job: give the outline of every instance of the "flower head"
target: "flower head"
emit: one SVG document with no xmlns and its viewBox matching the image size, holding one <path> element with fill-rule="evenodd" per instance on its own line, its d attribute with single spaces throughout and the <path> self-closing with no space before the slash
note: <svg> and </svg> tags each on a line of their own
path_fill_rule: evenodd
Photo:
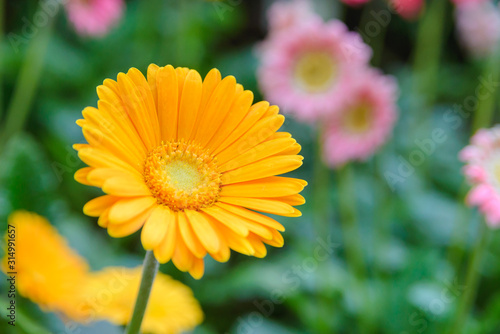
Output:
<svg viewBox="0 0 500 334">
<path fill-rule="evenodd" d="M 391 4 L 400 16 L 407 20 L 411 20 L 417 18 L 421 13 L 425 6 L 425 0 L 391 0 Z"/>
<path fill-rule="evenodd" d="M 75 307 L 75 302 L 72 297 L 76 287 L 81 286 L 84 281 L 88 268 L 87 262 L 68 246 L 67 242 L 45 218 L 33 213 L 22 211 L 16 211 L 9 216 L 8 223 L 14 227 L 16 237 L 15 246 L 15 269 L 9 267 L 8 251 L 2 262 L 2 271 L 7 272 L 16 271 L 16 282 L 19 293 L 36 303 L 43 309 L 47 311 L 63 312 L 71 317 L 78 317 L 78 312 Z"/>
<path fill-rule="evenodd" d="M 477 206 L 484 215 L 488 224 L 492 227 L 500 227 L 500 126 L 489 129 L 480 129 L 471 139 L 471 144 L 463 149 L 460 153 L 460 159 L 466 163 L 463 171 L 467 179 L 472 186 L 472 189 L 467 196 L 467 203 L 471 206 Z"/>
<path fill-rule="evenodd" d="M 356 32 L 349 32 L 346 26 L 340 21 L 335 20 L 326 23 L 316 20 L 312 20 L 288 29 L 287 33 L 279 34 L 270 37 L 260 51 L 261 65 L 258 72 L 259 83 L 264 94 L 273 103 L 279 104 L 285 112 L 289 112 L 301 120 L 311 122 L 316 121 L 319 117 L 338 111 L 338 101 L 345 93 L 345 83 L 349 78 L 354 68 L 366 65 L 371 56 L 371 51 Z"/>
<path fill-rule="evenodd" d="M 90 36 L 101 37 L 107 34 L 112 27 L 117 24 L 123 14 L 125 5 L 123 0 L 69 0 L 65 2 L 65 7 L 69 20 L 73 25 L 77 33 L 83 36 Z"/>
<path fill-rule="evenodd" d="M 500 38 L 500 10 L 490 2 L 476 2 L 472 3 L 467 3 L 457 6 L 455 11 L 458 35 L 462 44 L 469 53 L 477 57 L 485 57 L 492 53 L 498 46 Z"/>
<path fill-rule="evenodd" d="M 105 320 L 117 325 L 126 325 L 132 317 L 132 313 L 141 280 L 141 267 L 134 268 L 116 267 L 108 267 L 100 271 L 89 274 L 86 282 L 79 292 L 80 303 L 79 307 L 86 312 L 88 318 L 94 321 Z M 190 288 L 166 275 L 158 273 L 153 284 L 147 308 L 141 328 L 141 332 L 158 334 L 183 333 L 192 329 L 202 322 L 203 316 L 201 309 Z"/>
<path fill-rule="evenodd" d="M 364 69 L 353 76 L 347 85 L 350 92 L 341 103 L 342 108 L 341 112 L 333 114 L 325 121 L 323 137 L 324 142 L 323 153 L 325 162 L 332 167 L 338 167 L 352 160 L 366 160 L 384 143 L 390 135 L 397 118 L 397 109 L 396 105 L 397 95 L 397 85 L 392 77 L 384 76 L 374 69 Z"/>
<path fill-rule="evenodd" d="M 214 69 L 202 80 L 198 72 L 185 68 L 161 67 L 150 65 L 147 79 L 136 69 L 118 75 L 117 81 L 107 79 L 97 90 L 99 97 L 98 108 L 86 108 L 83 112 L 84 119 L 78 121 L 89 144 L 75 144 L 81 159 L 90 166 L 77 171 L 75 178 L 81 183 L 102 188 L 106 195 L 92 200 L 84 206 L 84 211 L 87 215 L 99 217 L 98 224 L 107 228 L 110 235 L 116 237 L 127 236 L 141 229 L 141 239 L 145 250 L 153 250 L 156 257 L 162 264 L 171 260 L 181 271 L 189 271 L 193 277 L 200 278 L 204 271 L 203 258 L 208 254 L 221 263 L 229 259 L 231 249 L 244 254 L 263 257 L 267 254 L 263 243 L 279 247 L 283 245 L 283 226 L 273 219 L 254 211 L 294 217 L 302 214 L 292 206 L 303 204 L 304 200 L 299 193 L 307 183 L 301 180 L 275 176 L 294 170 L 302 164 L 302 157 L 297 154 L 301 148 L 289 133 L 277 132 L 285 120 L 276 107 L 264 102 L 253 104 L 253 94 L 243 89 L 231 75 L 222 79 L 219 71 Z"/>
</svg>

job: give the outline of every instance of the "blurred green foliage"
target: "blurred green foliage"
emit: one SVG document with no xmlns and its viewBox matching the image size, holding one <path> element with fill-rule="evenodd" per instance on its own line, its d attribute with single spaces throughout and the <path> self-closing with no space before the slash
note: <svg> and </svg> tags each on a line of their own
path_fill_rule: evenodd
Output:
<svg viewBox="0 0 500 334">
<path fill-rule="evenodd" d="M 321 173 L 316 153 L 317 130 L 288 118 L 284 126 L 303 146 L 304 166 L 293 174 L 311 183 L 304 195 L 308 201 L 300 219 L 279 218 L 287 228 L 283 249 L 269 249 L 269 254 L 263 261 L 234 253 L 225 265 L 208 259 L 204 278 L 198 282 L 166 263 L 160 270 L 191 286 L 206 315 L 206 321 L 194 332 L 200 334 L 223 333 L 357 333 L 360 310 L 354 300 L 365 297 L 369 312 L 363 315 L 377 333 L 411 334 L 416 333 L 444 333 L 464 289 L 462 276 L 469 250 L 475 241 L 479 217 L 463 206 L 463 181 L 456 153 L 468 142 L 470 118 L 454 130 L 444 119 L 443 114 L 475 91 L 483 64 L 468 60 L 456 44 L 450 14 L 439 71 L 435 105 L 421 115 L 415 106 L 418 101 L 412 86 L 411 56 L 418 22 L 409 23 L 394 16 L 388 29 L 381 60 L 383 70 L 397 77 L 400 87 L 400 119 L 393 138 L 376 157 L 363 164 L 354 164 L 356 199 L 365 255 L 368 265 L 367 295 L 363 295 L 351 273 L 347 269 L 336 203 L 342 194 L 337 192 L 335 171 L 323 171 L 321 180 L 315 180 L 312 173 Z M 135 67 L 144 72 L 150 63 L 196 68 L 203 74 L 215 66 L 225 75 L 234 75 L 246 88 L 255 92 L 257 101 L 261 99 L 255 76 L 256 67 L 255 48 L 265 35 L 264 1 L 228 2 L 136 0 L 127 2 L 127 11 L 119 26 L 103 39 L 92 40 L 79 37 L 71 30 L 63 12 L 59 15 L 45 55 L 43 72 L 24 132 L 12 138 L 0 154 L 0 220 L 4 223 L 9 213 L 18 209 L 30 210 L 47 217 L 69 241 L 70 245 L 87 258 L 94 270 L 111 265 L 139 265 L 144 254 L 137 234 L 123 239 L 113 239 L 80 211 L 84 203 L 99 194 L 99 190 L 78 184 L 73 179 L 74 172 L 82 165 L 70 145 L 84 140 L 75 122 L 84 106 L 96 106 L 95 88 L 106 78 L 115 78 L 118 72 Z M 500 235 L 492 230 L 481 273 L 481 283 L 473 312 L 468 317 L 466 333 L 500 333 Z M 414 140 L 429 138 L 429 129 L 422 125 L 415 134 L 409 135 L 408 128 L 423 115 L 432 115 L 432 127 L 443 129 L 448 138 L 426 157 L 426 168 L 416 168 L 415 172 L 391 190 L 386 178 L 387 171 L 397 171 L 402 156 L 405 160 L 417 147 Z M 5 324 L 3 312 L 0 333 L 65 333 L 64 324 L 56 315 L 44 313 L 35 305 L 18 295 L 18 324 L 14 331 Z M 16 52 L 5 38 L 1 45 L 1 71 L 5 109 L 26 55 L 26 46 Z M 6 2 L 6 32 L 20 33 L 23 17 L 33 17 L 38 1 Z M 78 326 L 78 333 L 120 333 L 119 329 L 100 323 L 88 328 Z M 352 29 L 357 28 L 362 10 L 344 9 L 345 20 Z M 326 259 L 315 258 L 315 249 L 328 240 L 335 245 Z M 318 197 L 315 189 L 322 183 L 331 185 Z M 6 297 L 2 292 L 0 309 L 5 310 Z M 329 7 L 329 1 L 318 1 L 317 6 Z M 6 283 L 3 278 L 0 282 L 1 291 L 5 291 Z M 332 13 L 341 7 L 333 4 Z"/>
</svg>

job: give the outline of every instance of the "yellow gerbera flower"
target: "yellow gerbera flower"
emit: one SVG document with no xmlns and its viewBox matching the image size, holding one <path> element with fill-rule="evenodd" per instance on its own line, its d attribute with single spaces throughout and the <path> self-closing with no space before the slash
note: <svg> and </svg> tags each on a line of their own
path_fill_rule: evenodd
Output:
<svg viewBox="0 0 500 334">
<path fill-rule="evenodd" d="M 90 275 L 85 285 L 80 291 L 84 301 L 79 306 L 88 313 L 88 319 L 92 321 L 107 320 L 117 325 L 126 325 L 131 319 L 133 308 L 140 284 L 142 269 L 138 267 L 134 269 L 121 267 L 109 267 Z M 147 308 L 141 328 L 141 332 L 147 333 L 166 334 L 183 333 L 192 329 L 202 322 L 203 316 L 201 309 L 190 288 L 166 275 L 159 273 L 153 284 Z"/>
<path fill-rule="evenodd" d="M 77 121 L 88 143 L 74 145 L 80 157 L 89 167 L 79 169 L 74 178 L 81 183 L 102 188 L 106 195 L 92 200 L 84 206 L 86 215 L 99 217 L 98 223 L 114 237 L 128 236 L 142 228 L 141 239 L 145 250 L 154 250 L 155 256 L 161 264 L 171 260 L 181 271 L 189 271 L 193 277 L 200 278 L 204 271 L 203 259 L 207 253 L 220 262 L 228 261 L 231 249 L 244 254 L 262 257 L 266 255 L 265 243 L 279 248 L 284 244 L 280 232 L 285 228 L 273 219 L 254 211 L 294 217 L 302 214 L 292 206 L 304 204 L 305 200 L 299 193 L 307 185 L 303 180 L 275 176 L 297 169 L 304 159 L 298 154 L 301 148 L 289 133 L 277 132 L 285 120 L 277 107 L 265 102 L 253 103 L 253 93 L 245 90 L 231 75 L 222 79 L 219 70 L 212 69 L 203 81 L 198 72 L 187 68 L 159 67 L 153 64 L 148 67 L 147 79 L 134 67 L 126 74 L 120 73 L 116 81 L 108 79 L 96 89 L 99 97 L 98 108 L 87 107 L 83 112 L 84 119 Z"/>
<path fill-rule="evenodd" d="M 73 295 L 76 287 L 81 286 L 85 279 L 88 269 L 86 261 L 70 248 L 64 238 L 59 235 L 57 231 L 45 218 L 33 213 L 22 211 L 16 211 L 8 217 L 8 224 L 14 226 L 15 236 L 14 269 L 10 268 L 7 251 L 2 262 L 2 270 L 6 273 L 15 272 L 17 291 L 39 305 L 44 311 L 63 312 L 70 317 L 79 317 L 79 313 L 76 309 Z"/>
</svg>

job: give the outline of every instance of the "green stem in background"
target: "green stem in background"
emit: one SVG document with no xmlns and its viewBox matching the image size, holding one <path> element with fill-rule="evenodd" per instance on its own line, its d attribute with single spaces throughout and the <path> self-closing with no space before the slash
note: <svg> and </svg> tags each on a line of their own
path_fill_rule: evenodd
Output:
<svg viewBox="0 0 500 334">
<path fill-rule="evenodd" d="M 433 115 L 432 112 L 438 89 L 439 68 L 443 46 L 445 42 L 445 32 L 448 4 L 449 0 L 433 0 L 428 2 L 428 8 L 419 23 L 415 45 L 413 64 L 413 92 L 411 102 L 408 135 L 410 145 L 414 145 L 414 140 L 421 136 L 431 136 L 433 125 L 432 119 Z M 431 159 L 425 159 L 423 164 L 419 168 L 419 172 L 427 183 L 431 178 L 430 168 Z"/>
<path fill-rule="evenodd" d="M 483 98 L 479 97 L 478 105 L 474 115 L 472 126 L 472 132 L 475 133 L 479 129 L 489 127 L 492 122 L 494 113 L 496 96 L 498 92 L 498 86 L 496 85 L 491 86 L 492 91 L 482 88 L 487 92 Z M 485 63 L 484 69 L 481 78 L 486 81 L 490 81 L 490 77 L 492 82 L 498 82 L 500 77 L 500 67 L 498 64 L 500 57 L 500 47 L 489 58 Z"/>
<path fill-rule="evenodd" d="M 3 53 L 1 49 L 3 48 L 4 27 L 5 11 L 5 0 L 0 0 L 0 121 L 2 118 L 3 114 L 4 102 L 3 87 L 3 83 L 2 78 L 4 77 L 3 68 L 3 60 L 2 55 Z"/>
<path fill-rule="evenodd" d="M 143 318 L 147 307 L 150 294 L 155 277 L 158 271 L 159 264 L 154 255 L 152 251 L 148 251 L 146 254 L 143 265 L 142 276 L 138 294 L 134 308 L 132 318 L 130 322 L 125 331 L 125 334 L 139 334 Z"/>
<path fill-rule="evenodd" d="M 39 29 L 38 33 L 30 41 L 26 54 L 26 58 L 19 74 L 10 104 L 7 110 L 6 118 L 4 126 L 0 132 L 0 152 L 10 138 L 22 130 L 26 121 L 32 105 L 33 98 L 39 83 L 42 71 L 46 52 L 51 35 L 56 15 L 48 15 L 49 17 L 47 24 Z"/>
<path fill-rule="evenodd" d="M 425 15 L 420 22 L 418 29 L 414 57 L 413 69 L 415 78 L 414 87 L 419 99 L 424 99 L 424 107 L 432 105 L 436 96 L 438 72 L 444 39 L 445 34 L 444 29 L 446 21 L 447 0 L 434 0 L 430 2 Z"/>
<path fill-rule="evenodd" d="M 313 151 L 314 155 L 313 160 L 312 193 L 313 217 L 314 226 L 317 237 L 322 238 L 330 234 L 330 210 L 330 198 L 329 194 L 330 176 L 330 171 L 323 161 L 322 156 L 322 141 L 319 137 Z M 332 304 L 318 288 L 315 294 L 317 305 L 317 315 L 324 314 L 325 305 Z M 313 324 L 315 332 L 329 332 L 329 327 L 328 322 L 322 317 L 317 317 Z M 322 276 L 327 274 L 328 271 L 321 266 L 315 278 L 318 282 L 322 280 Z"/>
<path fill-rule="evenodd" d="M 480 266 L 487 243 L 489 234 L 488 228 L 483 220 L 478 223 L 480 224 L 478 238 L 475 244 L 473 251 L 469 260 L 463 292 L 463 294 L 459 301 L 458 308 L 453 321 L 449 334 L 459 334 L 463 332 L 466 321 L 476 296 L 480 275 Z"/>
<path fill-rule="evenodd" d="M 346 165 L 339 170 L 338 175 L 339 208 L 339 212 L 344 236 L 344 241 L 347 260 L 357 278 L 361 280 L 366 278 L 366 271 L 363 256 L 362 243 L 358 224 L 355 199 L 354 176 L 352 169 L 350 165 Z"/>
<path fill-rule="evenodd" d="M 360 318 L 361 333 L 371 333 L 371 321 L 369 305 L 371 305 L 369 292 L 366 288 L 367 280 L 367 273 L 363 253 L 363 245 L 359 228 L 356 207 L 355 185 L 354 180 L 354 174 L 351 166 L 347 164 L 338 171 L 338 185 L 339 207 L 339 212 L 341 223 L 346 257 L 349 268 L 354 275 L 356 284 L 353 290 L 356 294 L 356 301 Z"/>
<path fill-rule="evenodd" d="M 313 209 L 314 215 L 313 217 L 317 235 L 322 236 L 327 235 L 329 231 L 329 193 L 330 171 L 324 163 L 322 159 L 322 144 L 321 139 L 318 139 L 314 154 L 313 177 L 313 186 L 312 190 L 313 194 Z"/>
<path fill-rule="evenodd" d="M 387 22 L 379 22 L 380 19 L 377 15 L 378 21 L 373 14 L 380 12 L 383 8 L 379 2 L 373 1 L 365 5 L 360 19 L 359 28 L 359 32 L 363 38 L 365 43 L 369 45 L 373 51 L 373 55 L 371 60 L 371 64 L 376 67 L 380 65 L 382 57 L 383 50 L 387 29 L 390 23 L 390 14 L 389 14 Z"/>
</svg>

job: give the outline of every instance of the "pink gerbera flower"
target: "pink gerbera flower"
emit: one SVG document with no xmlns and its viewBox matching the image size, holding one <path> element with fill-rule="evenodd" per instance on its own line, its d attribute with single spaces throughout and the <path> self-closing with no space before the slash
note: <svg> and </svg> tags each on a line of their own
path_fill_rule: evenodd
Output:
<svg viewBox="0 0 500 334">
<path fill-rule="evenodd" d="M 313 12 L 310 2 L 306 0 L 292 0 L 290 1 L 279 1 L 274 3 L 269 9 L 267 13 L 270 33 L 273 34 L 287 29 L 306 21 L 313 20 L 322 20 L 319 16 Z"/>
<path fill-rule="evenodd" d="M 101 37 L 107 34 L 112 27 L 117 24 L 123 14 L 125 5 L 123 0 L 67 0 L 65 6 L 69 21 L 73 24 L 73 25 L 77 33 L 83 36 Z"/>
<path fill-rule="evenodd" d="M 472 188 L 466 199 L 468 205 L 473 206 L 477 206 L 484 215 L 488 224 L 492 227 L 500 228 L 500 125 L 490 129 L 480 129 L 471 139 L 471 144 L 463 149 L 460 153 L 460 159 L 466 163 L 463 171 L 468 181 L 472 184 Z"/>
<path fill-rule="evenodd" d="M 498 45 L 500 38 L 500 10 L 490 2 L 477 2 L 475 3 L 467 3 L 457 6 L 455 14 L 456 14 L 457 31 L 462 44 L 471 55 L 478 57 L 485 57 L 492 53 Z"/>
<path fill-rule="evenodd" d="M 466 4 L 474 4 L 487 2 L 490 0 L 451 0 L 452 3 L 458 6 Z"/>
<path fill-rule="evenodd" d="M 345 87 L 344 83 L 351 75 L 353 69 L 367 64 L 371 56 L 371 49 L 362 40 L 359 34 L 349 31 L 342 22 L 335 20 L 325 23 L 319 20 L 311 20 L 289 28 L 281 33 L 272 35 L 263 45 L 260 50 L 261 65 L 258 71 L 258 77 L 261 89 L 268 100 L 272 103 L 280 105 L 284 111 L 295 115 L 299 120 L 311 122 L 315 121 L 321 116 L 334 112 L 338 109 L 340 98 L 345 95 Z"/>
<path fill-rule="evenodd" d="M 341 103 L 342 107 L 341 112 L 332 114 L 325 122 L 323 136 L 323 153 L 325 162 L 332 167 L 339 167 L 350 161 L 355 160 L 363 161 L 370 157 L 387 140 L 391 133 L 397 118 L 397 108 L 396 103 L 398 92 L 397 84 L 392 77 L 382 75 L 379 71 L 372 69 L 365 69 L 356 73 L 347 84 L 350 94 L 345 96 Z"/>
<path fill-rule="evenodd" d="M 425 0 L 391 0 L 392 5 L 398 14 L 402 17 L 407 20 L 411 20 L 417 18 L 421 13 L 425 5 Z"/>
</svg>

